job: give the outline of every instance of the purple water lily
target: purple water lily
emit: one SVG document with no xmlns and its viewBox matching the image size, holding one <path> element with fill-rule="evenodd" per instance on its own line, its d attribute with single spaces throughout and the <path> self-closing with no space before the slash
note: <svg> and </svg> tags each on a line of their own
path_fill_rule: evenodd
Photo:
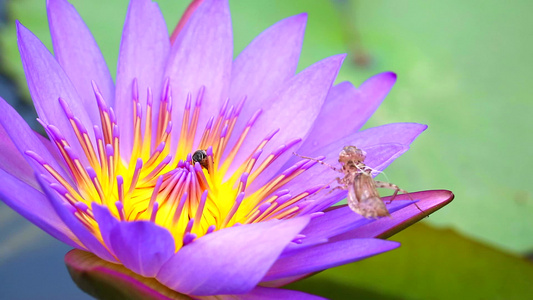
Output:
<svg viewBox="0 0 533 300">
<path fill-rule="evenodd" d="M 405 195 L 387 204 L 392 217 L 373 220 L 358 216 L 345 206 L 331 207 L 346 196 L 342 191 L 328 192 L 330 183 L 338 174 L 312 160 L 303 160 L 293 155 L 294 151 L 335 164 L 339 151 L 346 145 L 355 145 L 367 152 L 366 164 L 379 172 L 409 149 L 410 144 L 427 126 L 414 123 L 397 123 L 359 131 L 396 82 L 395 73 L 383 73 L 370 78 L 358 88 L 347 82 L 332 86 L 345 55 L 326 58 L 295 75 L 307 16 L 302 14 L 281 21 L 264 31 L 234 60 L 231 21 L 227 0 L 205 0 L 197 7 L 171 44 L 166 26 L 157 5 L 149 0 L 131 0 L 123 32 L 115 84 L 91 34 L 74 8 L 65 0 L 47 0 L 47 8 L 55 56 L 23 25 L 17 23 L 19 48 L 29 88 L 41 123 L 49 139 L 33 132 L 12 107 L 1 98 L 0 196 L 7 205 L 57 239 L 77 249 L 65 257 L 70 269 L 85 268 L 80 250 L 90 252 L 106 262 L 121 264 L 132 272 L 136 286 L 141 286 L 144 279 L 153 281 L 172 292 L 193 296 L 235 295 L 239 297 L 290 298 L 315 298 L 299 292 L 277 289 L 286 284 L 327 268 L 355 261 L 396 248 L 398 243 L 381 239 L 391 235 L 448 203 L 454 195 L 447 191 L 430 191 L 411 194 L 418 207 Z"/>
</svg>

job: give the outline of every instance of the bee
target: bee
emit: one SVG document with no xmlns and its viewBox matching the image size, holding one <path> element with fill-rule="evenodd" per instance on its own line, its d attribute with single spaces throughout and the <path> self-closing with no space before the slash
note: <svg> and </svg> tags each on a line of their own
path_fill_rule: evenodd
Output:
<svg viewBox="0 0 533 300">
<path fill-rule="evenodd" d="M 197 162 L 203 167 L 203 168 L 208 169 L 208 159 L 207 152 L 204 150 L 198 150 L 193 153 L 192 158 L 193 164 Z"/>
<path fill-rule="evenodd" d="M 385 188 L 395 190 L 390 200 L 391 201 L 396 197 L 399 192 L 408 194 L 408 192 L 391 183 L 374 180 L 372 176 L 373 169 L 365 165 L 366 152 L 354 146 L 345 146 L 339 154 L 338 160 L 343 168 L 338 168 L 316 159 L 299 155 L 295 153 L 294 154 L 302 158 L 316 161 L 336 171 L 344 174 L 344 177 L 335 178 L 340 185 L 334 189 L 342 189 L 348 191 L 347 202 L 350 209 L 366 218 L 377 218 L 386 216 L 390 216 L 385 204 L 379 195 L 377 188 Z"/>
</svg>

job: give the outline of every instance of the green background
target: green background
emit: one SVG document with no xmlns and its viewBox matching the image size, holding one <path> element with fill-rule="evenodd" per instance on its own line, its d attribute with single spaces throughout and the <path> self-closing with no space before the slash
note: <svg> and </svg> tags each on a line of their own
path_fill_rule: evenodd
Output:
<svg viewBox="0 0 533 300">
<path fill-rule="evenodd" d="M 352 1 L 312 0 L 276 1 L 230 0 L 236 53 L 243 49 L 257 34 L 280 19 L 303 12 L 310 13 L 300 64 L 300 69 L 330 55 L 345 53 L 349 54 L 337 81 L 350 80 L 357 86 L 372 75 L 389 70 L 398 73 L 398 81 L 390 94 L 366 126 L 371 127 L 394 122 L 416 122 L 428 124 L 430 128 L 412 145 L 412 149 L 385 170 L 389 180 L 409 191 L 432 189 L 450 189 L 456 194 L 455 200 L 424 222 L 391 239 L 403 241 L 402 248 L 369 260 L 330 270 L 298 283 L 293 287 L 335 298 L 352 294 L 367 298 L 417 299 L 448 299 L 452 296 L 471 299 L 514 299 L 533 294 L 533 276 L 531 263 L 520 258 L 533 251 L 533 208 L 531 171 L 532 159 L 533 102 L 531 95 L 533 60 L 533 20 L 529 14 L 533 9 L 533 2 L 524 0 L 506 1 L 491 0 L 481 1 Z M 10 20 L 0 33 L 1 59 L 0 71 L 14 79 L 23 97 L 29 99 L 16 44 L 14 19 L 18 19 L 51 48 L 45 10 L 45 0 L 18 0 L 8 2 Z M 92 31 L 114 73 L 127 1 L 72 1 Z M 186 6 L 187 1 L 158 1 L 171 31 Z M 369 60 L 367 65 L 355 64 L 357 49 Z M 0 206 L 0 214 L 8 215 L 6 206 Z M 0 232 L 0 242 L 18 234 L 2 237 Z M 343 291 L 332 295 L 332 289 Z"/>
</svg>

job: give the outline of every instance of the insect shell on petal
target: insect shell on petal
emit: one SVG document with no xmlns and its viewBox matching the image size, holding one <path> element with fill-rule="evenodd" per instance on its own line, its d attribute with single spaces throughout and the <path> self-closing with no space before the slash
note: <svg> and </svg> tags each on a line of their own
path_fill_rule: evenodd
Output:
<svg viewBox="0 0 533 300">
<path fill-rule="evenodd" d="M 389 183 L 374 180 L 372 176 L 373 169 L 365 165 L 366 152 L 354 146 L 345 146 L 339 154 L 338 160 L 343 168 L 338 168 L 316 159 L 299 155 L 295 153 L 294 154 L 300 157 L 316 161 L 336 171 L 344 174 L 344 177 L 339 177 L 335 180 L 340 184 L 332 190 L 341 189 L 348 191 L 347 200 L 349 207 L 355 212 L 366 218 L 377 218 L 390 215 L 383 201 L 379 195 L 377 188 L 384 188 L 391 189 L 395 191 L 390 200 L 391 202 L 399 192 L 408 194 L 407 191 L 401 189 L 396 185 Z"/>
</svg>

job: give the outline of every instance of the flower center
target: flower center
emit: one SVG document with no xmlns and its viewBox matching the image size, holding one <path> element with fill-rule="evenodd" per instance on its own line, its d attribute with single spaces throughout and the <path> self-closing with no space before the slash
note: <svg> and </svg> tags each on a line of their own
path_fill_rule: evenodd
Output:
<svg viewBox="0 0 533 300">
<path fill-rule="evenodd" d="M 316 163 L 308 160 L 299 161 L 257 188 L 249 188 L 250 184 L 277 159 L 301 139 L 294 139 L 279 147 L 259 162 L 264 148 L 279 130 L 272 131 L 256 147 L 247 157 L 230 175 L 228 171 L 255 122 L 261 113 L 261 109 L 251 116 L 231 149 L 227 149 L 245 100 L 241 101 L 237 106 L 230 106 L 226 100 L 217 116 L 209 119 L 200 137 L 196 138 L 204 91 L 201 87 L 194 104 L 190 93 L 186 100 L 179 137 L 179 141 L 172 141 L 173 122 L 171 88 L 166 79 L 158 111 L 154 110 L 151 90 L 148 88 L 145 112 L 139 100 L 138 83 L 134 80 L 132 86 L 133 123 L 131 128 L 119 128 L 113 108 L 107 106 L 94 81 L 93 86 L 100 114 L 100 126 L 93 126 L 94 135 L 90 135 L 87 129 L 71 112 L 66 102 L 58 99 L 77 137 L 78 141 L 67 141 L 56 126 L 40 121 L 61 155 L 71 178 L 64 178 L 36 153 L 27 150 L 26 154 L 42 165 L 53 178 L 51 185 L 74 209 L 74 214 L 100 239 L 98 226 L 93 217 L 91 203 L 106 205 L 115 217 L 124 221 L 148 220 L 168 229 L 175 238 L 177 249 L 199 237 L 216 230 L 240 224 L 254 223 L 274 219 L 284 219 L 311 212 L 301 200 L 323 188 L 319 186 L 294 195 L 282 187 Z M 121 154 L 121 130 L 132 130 L 134 143 L 130 153 Z M 75 153 L 69 143 L 79 143 L 84 153 Z M 174 150 L 171 146 L 172 142 L 178 143 Z"/>
</svg>

